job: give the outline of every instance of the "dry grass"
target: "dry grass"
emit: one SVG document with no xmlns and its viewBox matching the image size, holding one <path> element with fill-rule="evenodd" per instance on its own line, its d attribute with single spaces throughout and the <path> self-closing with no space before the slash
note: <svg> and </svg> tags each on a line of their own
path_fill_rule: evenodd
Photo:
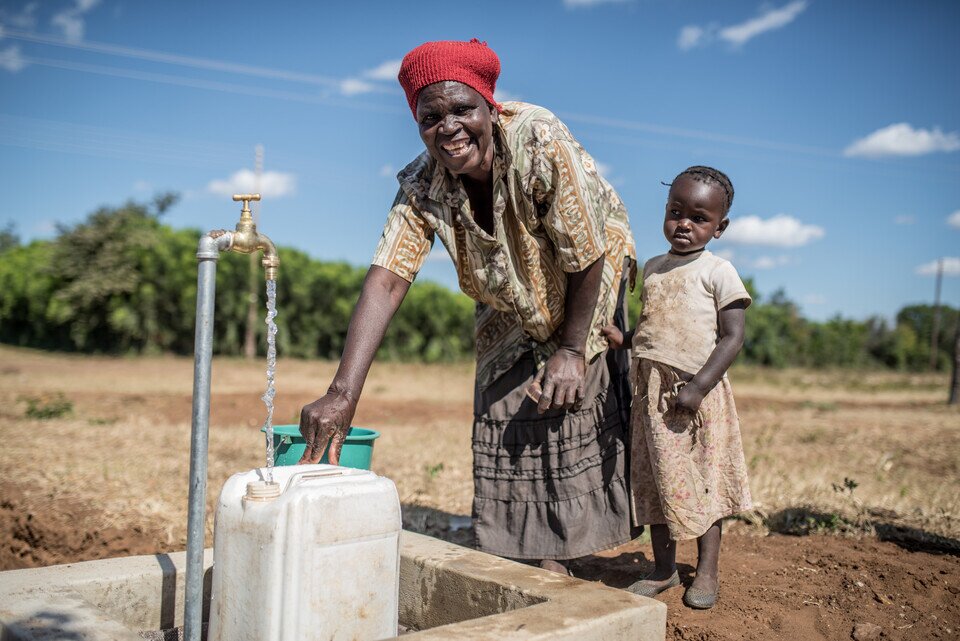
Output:
<svg viewBox="0 0 960 641">
<path fill-rule="evenodd" d="M 761 515 L 771 516 L 794 507 L 838 515 L 853 523 L 882 520 L 960 539 L 960 412 L 943 405 L 947 377 L 850 372 L 768 371 L 738 367 L 731 374 L 739 407 L 752 488 Z M 190 358 L 107 358 L 55 355 L 0 346 L 0 464 L 32 513 L 53 510 L 63 502 L 84 503 L 101 512 L 104 526 L 128 527 L 137 522 L 161 533 L 160 545 L 169 550 L 185 543 L 192 371 Z M 472 408 L 472 367 L 381 364 L 373 369 L 355 423 L 381 430 L 374 457 L 374 470 L 395 479 L 403 502 L 457 514 L 469 514 L 472 494 L 470 440 Z M 219 358 L 214 363 L 208 501 L 211 510 L 220 486 L 231 473 L 260 465 L 263 449 L 259 429 L 264 413 L 259 397 L 265 384 L 263 363 Z M 278 365 L 277 423 L 295 422 L 300 406 L 324 391 L 336 364 L 283 360 Z M 41 406 L 59 393 L 70 403 L 73 411 L 58 418 L 26 418 L 29 398 Z M 850 478 L 858 484 L 854 491 L 833 489 Z"/>
</svg>

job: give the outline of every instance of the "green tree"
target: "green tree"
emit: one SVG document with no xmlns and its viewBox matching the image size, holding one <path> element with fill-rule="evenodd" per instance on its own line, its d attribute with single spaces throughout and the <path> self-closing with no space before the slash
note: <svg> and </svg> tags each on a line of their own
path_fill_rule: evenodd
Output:
<svg viewBox="0 0 960 641">
<path fill-rule="evenodd" d="M 931 305 L 920 304 L 905 307 L 898 312 L 896 319 L 897 326 L 904 325 L 910 327 L 917 337 L 915 352 L 910 355 L 910 368 L 920 370 L 929 366 L 934 320 L 935 308 Z M 938 369 L 947 370 L 952 362 L 954 329 L 958 318 L 958 310 L 944 304 L 940 309 L 940 329 L 936 348 L 937 352 L 936 360 Z"/>
<path fill-rule="evenodd" d="M 762 297 L 752 291 L 754 302 L 746 312 L 744 348 L 742 354 L 746 362 L 776 367 L 784 367 L 790 365 L 803 364 L 806 359 L 802 358 L 807 340 L 807 324 L 800 316 L 797 306 L 787 298 L 783 290 L 777 290 L 770 298 L 769 302 L 763 302 Z M 748 281 L 751 288 L 752 282 Z"/>
<path fill-rule="evenodd" d="M 16 227 L 14 223 L 10 221 L 4 228 L 0 229 L 0 255 L 10 249 L 20 246 L 20 240 L 19 236 L 16 232 Z"/>
</svg>

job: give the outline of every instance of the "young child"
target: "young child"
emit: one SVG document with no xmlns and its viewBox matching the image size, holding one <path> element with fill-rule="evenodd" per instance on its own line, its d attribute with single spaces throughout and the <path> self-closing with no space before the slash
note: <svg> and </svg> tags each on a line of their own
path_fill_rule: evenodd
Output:
<svg viewBox="0 0 960 641">
<path fill-rule="evenodd" d="M 631 492 L 635 525 L 650 524 L 655 564 L 654 572 L 626 589 L 644 596 L 653 596 L 680 583 L 675 563 L 676 541 L 697 538 L 699 556 L 695 579 L 682 598 L 689 607 L 708 610 L 717 600 L 721 518 L 752 508 L 733 392 L 725 374 L 743 345 L 744 313 L 751 300 L 733 265 L 704 249 L 711 239 L 720 237 L 729 224 L 727 216 L 735 193 L 727 175 L 711 167 L 693 166 L 680 173 L 671 183 L 662 230 L 671 247 L 668 253 L 649 260 L 644 267 L 641 317 L 635 331 L 624 334 L 611 325 L 603 329 L 612 349 L 632 349 L 635 362 L 632 420 Z"/>
</svg>

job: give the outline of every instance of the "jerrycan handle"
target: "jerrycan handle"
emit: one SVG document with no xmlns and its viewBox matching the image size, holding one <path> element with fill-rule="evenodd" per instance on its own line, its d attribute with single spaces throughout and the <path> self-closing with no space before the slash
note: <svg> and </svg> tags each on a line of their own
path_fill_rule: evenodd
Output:
<svg viewBox="0 0 960 641">
<path fill-rule="evenodd" d="M 295 484 L 304 481 L 319 478 L 341 476 L 345 474 L 344 469 L 332 469 L 334 470 L 311 471 L 307 471 L 295 473 L 290 477 L 284 490 L 285 492 L 293 488 Z"/>
</svg>

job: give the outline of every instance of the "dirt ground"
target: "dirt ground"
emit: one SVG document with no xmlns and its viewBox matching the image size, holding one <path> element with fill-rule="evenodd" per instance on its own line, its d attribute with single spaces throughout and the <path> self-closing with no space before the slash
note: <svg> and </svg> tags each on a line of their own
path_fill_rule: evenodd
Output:
<svg viewBox="0 0 960 641">
<path fill-rule="evenodd" d="M 960 412 L 943 405 L 946 377 L 852 372 L 769 371 L 738 367 L 730 374 L 737 399 L 756 510 L 724 525 L 720 601 L 712 611 L 696 612 L 681 605 L 681 587 L 660 595 L 669 608 L 667 638 L 688 641 L 739 639 L 956 639 L 960 631 Z M 0 346 L 0 467 L 0 570 L 178 549 L 185 547 L 192 374 L 192 359 L 170 357 L 116 358 L 66 356 Z M 396 481 L 404 508 L 405 527 L 470 544 L 472 367 L 378 364 L 371 373 L 355 423 L 382 431 L 374 453 L 374 470 Z M 231 473 L 261 465 L 264 365 L 233 359 L 214 360 L 208 496 L 208 536 L 212 535 L 212 508 L 221 484 Z M 335 364 L 281 360 L 278 366 L 276 424 L 296 422 L 300 407 L 326 388 Z M 625 546 L 575 563 L 576 576 L 621 587 L 642 576 L 653 563 L 649 545 L 643 537 Z M 684 584 L 692 579 L 696 545 L 682 544 L 679 553 Z"/>
</svg>

